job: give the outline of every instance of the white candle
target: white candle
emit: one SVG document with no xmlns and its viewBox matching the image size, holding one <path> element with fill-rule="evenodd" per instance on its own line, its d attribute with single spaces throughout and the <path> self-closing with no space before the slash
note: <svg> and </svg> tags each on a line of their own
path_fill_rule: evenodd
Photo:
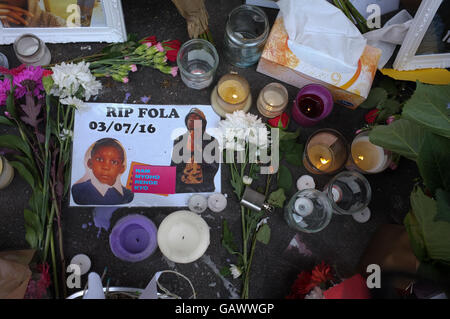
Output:
<svg viewBox="0 0 450 319">
<path fill-rule="evenodd" d="M 294 204 L 294 208 L 295 210 L 300 216 L 305 217 L 313 213 L 314 207 L 314 205 L 312 201 L 308 198 L 304 197 L 301 197 L 297 199 Z"/>
<path fill-rule="evenodd" d="M 355 163 L 362 171 L 372 173 L 376 173 L 380 171 L 385 167 L 389 157 L 385 154 L 384 149 L 378 146 L 371 143 L 367 134 L 362 136 L 356 137 L 352 143 L 351 150 L 353 160 Z"/>
<path fill-rule="evenodd" d="M 7 187 L 12 181 L 14 177 L 14 169 L 4 157 L 0 156 L 0 189 L 3 189 Z"/>
<path fill-rule="evenodd" d="M 165 257 L 174 262 L 179 263 L 189 263 L 198 259 L 204 254 L 210 243 L 210 238 L 209 227 L 202 217 L 192 212 L 188 211 L 178 211 L 169 215 L 164 219 L 159 227 L 157 236 L 159 248 Z"/>
</svg>

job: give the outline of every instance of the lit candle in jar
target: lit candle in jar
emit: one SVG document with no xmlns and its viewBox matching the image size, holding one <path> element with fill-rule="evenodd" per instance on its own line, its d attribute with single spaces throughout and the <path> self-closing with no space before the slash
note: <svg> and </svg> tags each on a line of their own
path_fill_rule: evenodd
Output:
<svg viewBox="0 0 450 319">
<path fill-rule="evenodd" d="M 177 211 L 167 216 L 160 225 L 157 236 L 159 248 L 164 255 L 170 260 L 177 263 L 189 263 L 198 259 L 204 254 L 210 243 L 210 238 L 209 227 L 202 217 L 195 213 L 188 211 Z"/>
<path fill-rule="evenodd" d="M 325 170 L 329 168 L 332 164 L 333 160 L 333 154 L 331 150 L 327 145 L 323 144 L 317 144 L 312 146 L 307 150 L 309 159 L 316 168 L 320 170 Z"/>
<path fill-rule="evenodd" d="M 268 118 L 273 118 L 282 114 L 285 109 L 287 105 L 288 99 L 288 93 L 285 87 L 278 83 L 270 83 L 262 89 L 259 95 L 257 102 L 257 107 L 260 113 L 264 116 Z"/>
<path fill-rule="evenodd" d="M 369 139 L 368 132 L 361 132 L 353 141 L 351 147 L 351 151 L 352 159 L 354 163 L 361 172 L 366 173 L 377 173 L 382 171 L 388 167 L 390 162 L 390 152 L 386 152 L 383 148 L 378 146 L 371 143 Z"/>
<path fill-rule="evenodd" d="M 317 131 L 311 135 L 306 144 L 303 159 L 303 163 L 306 169 L 312 173 L 317 174 L 331 174 L 338 171 L 343 168 L 348 158 L 348 146 L 344 137 L 337 131 L 330 129 L 323 129 Z"/>
<path fill-rule="evenodd" d="M 292 116 L 295 121 L 301 125 L 306 127 L 315 125 L 330 114 L 333 108 L 334 104 L 333 98 L 330 92 L 326 87 L 316 84 L 310 84 L 300 90 L 294 102 L 292 110 Z"/>
<path fill-rule="evenodd" d="M 248 111 L 251 106 L 252 99 L 251 99 L 249 83 L 246 79 L 236 74 L 227 74 L 220 79 L 216 87 L 211 94 L 211 104 L 216 113 L 223 117 L 228 113 L 232 113 L 238 110 Z"/>
<path fill-rule="evenodd" d="M 3 189 L 7 187 L 12 181 L 14 177 L 14 169 L 4 157 L 0 156 L 0 189 Z"/>
<path fill-rule="evenodd" d="M 13 45 L 14 51 L 19 61 L 24 64 L 36 66 L 47 65 L 51 62 L 51 54 L 48 48 L 42 40 L 36 36 L 32 34 L 24 34 L 16 39 Z"/>
</svg>

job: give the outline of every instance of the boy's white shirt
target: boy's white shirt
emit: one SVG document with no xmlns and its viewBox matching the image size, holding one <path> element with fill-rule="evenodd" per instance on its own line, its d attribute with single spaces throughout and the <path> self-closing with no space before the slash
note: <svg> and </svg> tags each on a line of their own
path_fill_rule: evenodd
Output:
<svg viewBox="0 0 450 319">
<path fill-rule="evenodd" d="M 119 179 L 120 175 L 117 177 L 115 183 L 111 186 L 107 184 L 101 183 L 95 176 L 92 172 L 92 169 L 90 173 L 91 184 L 97 189 L 102 196 L 105 196 L 106 192 L 111 188 L 115 188 L 123 197 L 123 190 L 120 178 Z"/>
</svg>

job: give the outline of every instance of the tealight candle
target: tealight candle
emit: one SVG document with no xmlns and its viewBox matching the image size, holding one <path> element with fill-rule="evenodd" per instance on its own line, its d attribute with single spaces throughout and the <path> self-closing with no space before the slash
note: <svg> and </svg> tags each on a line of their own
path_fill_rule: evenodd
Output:
<svg viewBox="0 0 450 319">
<path fill-rule="evenodd" d="M 252 100 L 250 92 L 250 87 L 247 80 L 237 74 L 227 74 L 222 77 L 213 91 L 211 95 L 211 104 L 216 113 L 223 117 L 228 113 L 232 113 L 238 110 L 248 111 L 251 106 Z"/>
<path fill-rule="evenodd" d="M 303 158 L 303 162 L 306 169 L 312 173 L 317 174 L 331 174 L 340 170 L 346 163 L 348 156 L 348 146 L 344 137 L 337 131 L 330 129 L 323 129 L 315 132 L 308 140 L 306 144 Z"/>
<path fill-rule="evenodd" d="M 16 39 L 13 46 L 16 55 L 19 61 L 24 64 L 36 66 L 48 65 L 51 60 L 51 54 L 48 48 L 42 40 L 36 36 L 32 34 L 24 34 Z"/>
<path fill-rule="evenodd" d="M 188 211 L 177 211 L 167 216 L 160 225 L 157 236 L 159 248 L 165 257 L 174 262 L 179 263 L 189 263 L 198 259 L 204 254 L 210 243 L 210 236 L 209 227 L 205 221 L 205 220 L 195 213 Z"/>
<path fill-rule="evenodd" d="M 110 235 L 110 246 L 112 251 L 115 256 L 122 260 L 132 262 L 137 262 L 145 259 L 151 255 L 157 249 L 157 229 L 153 222 L 145 216 L 135 214 L 124 217 L 117 222 Z"/>
<path fill-rule="evenodd" d="M 288 92 L 286 88 L 282 85 L 278 83 L 270 83 L 263 88 L 260 93 L 257 102 L 257 107 L 260 113 L 264 116 L 268 118 L 273 118 L 278 116 L 282 114 L 287 106 L 288 100 Z"/>
<path fill-rule="evenodd" d="M 390 163 L 391 153 L 378 146 L 371 143 L 369 139 L 368 131 L 364 131 L 357 135 L 353 141 L 351 145 L 351 157 L 349 160 L 355 164 L 357 170 L 363 173 L 378 173 L 384 171 L 388 167 Z"/>
<path fill-rule="evenodd" d="M 306 127 L 314 125 L 328 116 L 332 111 L 334 103 L 333 98 L 329 90 L 323 86 L 316 84 L 311 84 L 302 88 L 299 92 L 294 102 L 292 110 L 292 118 L 301 125 Z"/>
<path fill-rule="evenodd" d="M 14 177 L 14 170 L 13 168 L 6 159 L 2 156 L 0 156 L 0 189 L 3 189 L 7 187 L 12 181 Z"/>
</svg>

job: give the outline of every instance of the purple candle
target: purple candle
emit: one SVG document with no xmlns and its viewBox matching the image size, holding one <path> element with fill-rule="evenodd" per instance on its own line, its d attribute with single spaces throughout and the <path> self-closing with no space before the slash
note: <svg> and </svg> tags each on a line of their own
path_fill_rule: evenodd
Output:
<svg viewBox="0 0 450 319">
<path fill-rule="evenodd" d="M 292 116 L 295 121 L 301 125 L 306 127 L 314 125 L 328 116 L 332 111 L 334 103 L 333 98 L 329 90 L 321 85 L 315 84 L 311 84 L 302 88 L 299 92 L 294 102 L 292 110 Z"/>
<path fill-rule="evenodd" d="M 117 222 L 110 235 L 110 246 L 112 251 L 115 256 L 122 260 L 132 262 L 137 262 L 145 259 L 151 255 L 157 248 L 157 229 L 155 225 L 151 220 L 144 216 L 135 214 L 124 217 Z"/>
</svg>

